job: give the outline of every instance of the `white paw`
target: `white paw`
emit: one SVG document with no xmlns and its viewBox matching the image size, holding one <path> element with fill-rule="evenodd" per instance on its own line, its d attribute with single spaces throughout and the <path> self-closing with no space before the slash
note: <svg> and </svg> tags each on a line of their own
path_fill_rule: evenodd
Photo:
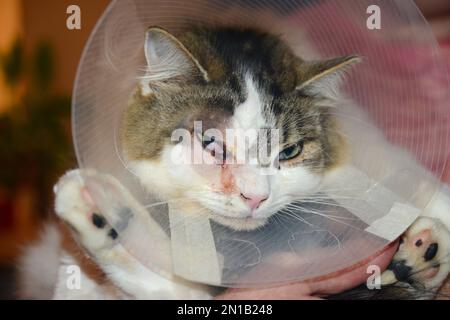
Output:
<svg viewBox="0 0 450 320">
<path fill-rule="evenodd" d="M 450 235 L 449 231 L 439 220 L 426 217 L 420 217 L 405 233 L 401 238 L 399 248 L 387 270 L 383 273 L 382 282 L 388 284 L 400 282 L 408 285 L 418 290 L 423 289 L 427 291 L 438 289 L 447 277 L 450 271 L 449 255 L 450 253 Z"/>
<path fill-rule="evenodd" d="M 164 261 L 161 255 L 170 252 L 169 242 L 143 242 L 143 235 L 152 234 L 157 231 L 156 223 L 151 220 L 145 209 L 138 204 L 124 187 L 112 177 L 92 171 L 76 170 L 68 173 L 62 177 L 54 188 L 56 196 L 55 207 L 57 215 L 72 228 L 80 243 L 116 285 L 133 297 L 140 299 L 159 299 L 163 298 L 180 299 L 206 299 L 211 297 L 207 290 L 202 286 L 178 279 L 166 279 L 151 270 L 144 265 L 123 246 L 119 240 L 132 243 L 131 247 L 135 246 L 143 248 L 150 261 Z M 97 192 L 95 199 L 101 201 L 112 212 L 101 212 L 95 204 L 85 184 L 89 184 L 91 192 Z M 133 237 L 136 230 L 143 232 Z M 155 253 L 148 248 L 156 248 Z M 158 253 L 158 257 L 151 256 Z M 124 233 L 126 237 L 120 238 Z M 166 261 L 164 265 L 170 265 Z M 162 245 L 167 246 L 166 250 Z M 169 274 L 169 278 L 173 275 Z"/>
<path fill-rule="evenodd" d="M 83 246 L 91 253 L 104 248 L 109 248 L 113 246 L 117 237 L 117 232 L 112 228 L 101 214 L 93 202 L 85 185 L 84 178 L 97 175 L 94 171 L 73 170 L 63 176 L 55 186 L 54 191 L 56 195 L 55 204 L 55 210 L 58 216 L 70 226 Z"/>
</svg>

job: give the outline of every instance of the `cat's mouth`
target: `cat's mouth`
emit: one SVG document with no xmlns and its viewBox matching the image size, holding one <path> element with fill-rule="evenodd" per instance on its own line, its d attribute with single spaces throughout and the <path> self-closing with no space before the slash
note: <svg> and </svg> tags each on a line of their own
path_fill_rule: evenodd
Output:
<svg viewBox="0 0 450 320">
<path fill-rule="evenodd" d="M 220 224 L 231 228 L 238 231 L 249 231 L 254 230 L 263 226 L 267 223 L 268 219 L 266 218 L 254 218 L 249 216 L 245 217 L 232 217 L 214 213 L 211 215 L 211 219 L 216 222 Z"/>
</svg>

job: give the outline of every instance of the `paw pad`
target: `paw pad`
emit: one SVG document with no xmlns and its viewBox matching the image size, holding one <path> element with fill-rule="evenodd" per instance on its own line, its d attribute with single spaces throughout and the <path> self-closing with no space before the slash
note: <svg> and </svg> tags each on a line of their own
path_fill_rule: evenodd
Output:
<svg viewBox="0 0 450 320">
<path fill-rule="evenodd" d="M 439 247 L 437 243 L 433 243 L 429 245 L 425 253 L 424 257 L 425 261 L 429 261 L 433 259 L 436 255 L 438 251 L 438 247 Z"/>
<path fill-rule="evenodd" d="M 92 222 L 96 228 L 100 229 L 104 229 L 107 224 L 108 224 L 105 218 L 101 215 L 97 213 L 93 213 L 92 216 Z M 108 232 L 107 236 L 114 240 L 116 240 L 118 236 L 118 235 L 117 231 L 113 228 L 111 228 Z"/>
<path fill-rule="evenodd" d="M 397 261 L 393 260 L 389 265 L 387 269 L 392 271 L 394 273 L 395 277 L 398 281 L 406 281 L 410 277 L 412 269 L 413 268 L 407 265 L 405 260 Z"/>
<path fill-rule="evenodd" d="M 95 226 L 100 229 L 103 229 L 106 225 L 106 221 L 104 217 L 96 213 L 93 213 L 92 217 L 92 221 Z"/>
<path fill-rule="evenodd" d="M 114 240 L 117 239 L 118 235 L 117 231 L 115 229 L 111 229 L 108 233 L 108 236 Z"/>
</svg>

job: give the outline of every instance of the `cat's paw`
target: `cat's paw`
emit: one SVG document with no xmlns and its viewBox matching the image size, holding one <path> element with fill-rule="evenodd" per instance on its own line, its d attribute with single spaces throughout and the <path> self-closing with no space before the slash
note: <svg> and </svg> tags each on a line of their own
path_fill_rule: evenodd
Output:
<svg viewBox="0 0 450 320">
<path fill-rule="evenodd" d="M 382 274 L 382 284 L 397 284 L 409 286 L 417 290 L 422 290 L 426 293 L 435 292 L 441 285 L 447 277 L 450 271 L 450 262 L 449 258 L 450 250 L 450 235 L 449 231 L 439 220 L 426 217 L 420 217 L 405 233 L 401 238 L 399 248 L 387 270 Z"/>
<path fill-rule="evenodd" d="M 88 252 L 93 253 L 101 249 L 110 248 L 115 244 L 118 235 L 115 229 L 111 227 L 99 211 L 91 197 L 85 185 L 84 178 L 89 176 L 93 177 L 98 174 L 94 171 L 74 170 L 65 174 L 54 187 L 55 197 L 55 210 L 57 214 L 63 221 L 69 225 L 83 246 Z"/>
<path fill-rule="evenodd" d="M 147 267 L 124 247 L 119 240 L 119 233 L 123 232 L 132 228 L 129 233 L 128 241 L 134 242 L 138 247 L 143 247 L 141 236 L 131 237 L 137 229 L 145 235 L 156 231 L 155 224 L 149 219 L 144 208 L 140 206 L 127 190 L 113 177 L 89 170 L 76 170 L 65 174 L 53 188 L 56 195 L 55 208 L 58 216 L 73 229 L 78 241 L 117 286 L 132 297 L 140 299 L 208 299 L 212 297 L 205 287 L 180 280 L 170 280 L 171 274 L 167 274 L 168 278 L 164 278 Z M 168 265 L 161 253 L 170 252 L 168 241 L 152 243 L 144 248 L 146 255 L 151 258 L 153 253 L 149 248 L 158 247 L 155 253 L 159 255 L 152 260 L 163 262 Z M 88 183 L 92 192 L 97 192 L 95 199 L 103 202 L 106 208 L 112 209 L 108 214 L 100 211 L 88 191 L 86 183 Z M 163 243 L 167 248 L 162 247 Z"/>
</svg>

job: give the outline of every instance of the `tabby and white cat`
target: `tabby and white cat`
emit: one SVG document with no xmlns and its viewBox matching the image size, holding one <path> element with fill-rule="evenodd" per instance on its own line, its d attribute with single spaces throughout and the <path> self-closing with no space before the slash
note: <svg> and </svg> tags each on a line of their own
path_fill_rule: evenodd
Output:
<svg viewBox="0 0 450 320">
<path fill-rule="evenodd" d="M 339 96 L 338 87 L 343 72 L 360 60 L 355 56 L 342 57 L 324 61 L 307 62 L 296 56 L 287 45 L 276 36 L 250 29 L 224 28 L 194 28 L 175 36 L 155 26 L 146 33 L 145 48 L 148 70 L 125 113 L 122 130 L 122 145 L 130 169 L 135 173 L 146 190 L 164 199 L 189 199 L 179 202 L 185 215 L 201 213 L 220 224 L 236 230 L 252 230 L 267 224 L 268 218 L 287 205 L 319 192 L 342 174 L 354 152 L 343 131 L 345 127 L 330 110 L 351 104 Z M 117 240 L 117 234 L 97 210 L 80 178 L 81 171 L 72 171 L 63 176 L 55 187 L 56 199 L 56 212 L 61 221 L 46 228 L 42 241 L 29 249 L 22 262 L 23 270 L 21 281 L 23 297 L 31 298 L 137 298 L 141 299 L 190 298 L 211 298 L 210 289 L 175 278 L 164 278 L 146 268 L 128 254 Z M 450 197 L 442 192 L 435 196 L 424 214 L 433 218 L 421 218 L 408 232 L 389 270 L 382 275 L 385 283 L 403 282 L 408 292 L 414 292 L 414 282 L 419 282 L 429 289 L 437 289 L 449 272 L 448 256 L 450 243 Z M 173 155 L 184 153 L 182 144 L 171 142 L 172 131 L 182 128 L 189 131 L 203 158 L 217 158 L 217 154 L 232 155 L 233 149 L 194 132 L 194 121 L 201 121 L 204 129 L 279 129 L 280 147 L 275 156 L 276 173 L 262 176 L 259 166 L 243 164 L 195 166 L 188 163 L 172 166 Z M 407 163 L 424 171 L 407 154 L 388 144 L 378 132 L 361 133 L 371 137 L 375 152 L 394 154 L 398 168 Z M 82 266 L 82 290 L 67 290 L 67 267 L 73 263 Z M 82 172 L 86 175 L 99 175 L 94 172 Z M 73 232 L 66 232 L 66 226 L 70 227 Z M 75 235 L 77 242 L 72 240 L 71 234 Z"/>
</svg>

